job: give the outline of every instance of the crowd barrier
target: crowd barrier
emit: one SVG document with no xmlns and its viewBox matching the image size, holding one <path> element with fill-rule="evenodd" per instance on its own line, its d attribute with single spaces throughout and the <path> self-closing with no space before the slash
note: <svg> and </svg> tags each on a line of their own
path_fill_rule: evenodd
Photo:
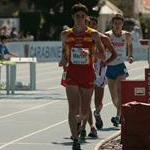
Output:
<svg viewBox="0 0 150 150">
<path fill-rule="evenodd" d="M 55 61 L 59 61 L 61 58 L 61 49 L 62 51 L 61 41 L 26 41 L 22 41 L 20 42 L 11 42 L 7 45 L 9 49 L 13 52 L 17 53 L 20 57 L 36 57 L 38 62 L 44 62 Z M 148 50 L 149 46 L 148 42 L 144 42 L 147 40 L 141 40 L 138 42 L 133 42 L 133 52 L 134 60 L 148 60 Z"/>
<path fill-rule="evenodd" d="M 12 52 L 16 53 L 16 54 L 21 57 L 15 58 L 11 58 L 11 60 L 0 63 L 2 65 L 6 65 L 6 88 L 7 94 L 9 94 L 11 89 L 12 92 L 11 92 L 13 95 L 15 90 L 16 76 L 16 69 L 17 63 L 29 63 L 30 65 L 30 85 L 29 89 L 31 90 L 35 90 L 36 88 L 36 62 L 42 62 L 59 61 L 61 58 L 61 49 L 62 51 L 61 41 L 16 41 L 14 42 L 9 42 L 7 45 L 8 49 Z M 150 61 L 150 55 L 149 51 L 150 47 L 150 43 L 149 40 L 141 40 L 138 42 L 133 42 L 133 56 L 135 61 L 142 60 L 147 60 L 149 63 Z"/>
<path fill-rule="evenodd" d="M 61 46 L 61 42 L 59 41 L 50 42 L 42 41 L 44 42 L 38 41 L 22 41 L 20 42 L 11 42 L 7 44 L 7 46 L 9 49 L 11 51 L 18 54 L 21 57 L 36 57 L 38 62 L 44 62 L 55 61 L 59 61 L 61 58 L 61 51 L 62 47 Z"/>
<path fill-rule="evenodd" d="M 6 91 L 7 95 L 9 95 L 11 90 L 11 94 L 14 94 L 16 86 L 16 68 L 18 63 L 29 63 L 30 67 L 29 75 L 30 81 L 29 86 L 29 90 L 36 90 L 36 63 L 37 61 L 35 57 L 12 57 L 10 60 L 6 61 L 0 61 L 0 78 L 1 76 L 1 68 L 2 66 L 6 66 Z M 0 80 L 1 82 L 1 77 Z"/>
</svg>

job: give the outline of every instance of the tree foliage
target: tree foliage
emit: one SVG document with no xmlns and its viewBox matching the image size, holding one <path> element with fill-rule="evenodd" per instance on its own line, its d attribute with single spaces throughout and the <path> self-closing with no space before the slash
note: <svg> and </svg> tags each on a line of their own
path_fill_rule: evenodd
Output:
<svg viewBox="0 0 150 150">
<path fill-rule="evenodd" d="M 44 16 L 47 18 L 51 18 L 54 23 L 56 24 L 58 23 L 59 25 L 64 24 L 72 25 L 72 21 L 71 17 L 70 10 L 73 5 L 77 3 L 81 3 L 85 4 L 88 8 L 89 9 L 89 13 L 92 14 L 93 11 L 92 8 L 97 5 L 97 4 L 99 0 L 41 0 L 43 1 L 37 0 L 32 0 L 32 2 L 34 2 L 37 8 L 38 9 L 42 11 Z M 53 13 L 51 16 L 50 12 L 50 8 L 53 12 Z M 62 11 L 60 11 L 61 9 L 62 7 Z"/>
<path fill-rule="evenodd" d="M 99 0 L 41 0 L 43 1 L 37 0 L 32 0 L 30 1 L 34 2 L 38 9 L 48 9 L 52 8 L 57 11 L 58 7 L 62 6 L 63 4 L 64 12 L 69 12 L 72 6 L 77 3 L 81 3 L 85 4 L 88 8 L 90 12 L 92 11 L 92 7 L 96 5 L 97 4 Z"/>
<path fill-rule="evenodd" d="M 34 15 L 30 15 L 30 29 L 29 28 L 29 22 L 26 27 L 25 25 L 25 21 L 26 23 L 29 18 L 27 17 L 29 14 L 26 12 L 22 13 L 21 16 L 22 19 L 20 20 L 23 20 L 21 26 L 22 29 L 25 30 L 29 29 L 30 32 L 35 34 L 35 38 L 38 31 L 40 30 L 40 34 L 42 34 L 42 37 L 46 37 L 47 36 L 46 33 L 48 34 L 51 32 L 49 28 L 54 27 L 53 31 L 55 31 L 54 35 L 53 34 L 52 40 L 57 39 L 58 36 L 59 38 L 59 35 L 62 29 L 63 25 L 73 26 L 73 21 L 71 17 L 70 11 L 72 6 L 77 3 L 81 3 L 86 5 L 87 6 L 89 10 L 89 14 L 92 14 L 93 11 L 92 8 L 97 5 L 97 4 L 99 0 L 30 0 L 31 3 L 32 1 L 35 5 L 35 12 L 30 12 L 36 14 Z M 38 19 L 41 18 L 41 17 L 41 15 L 44 21 L 41 25 L 41 21 Z M 34 25 L 36 24 L 33 22 L 38 22 L 36 28 Z M 55 39 L 54 37 L 55 34 L 55 38 L 56 37 Z M 50 37 L 46 38 L 49 39 L 49 38 Z M 38 28 L 40 27 L 40 29 Z"/>
</svg>

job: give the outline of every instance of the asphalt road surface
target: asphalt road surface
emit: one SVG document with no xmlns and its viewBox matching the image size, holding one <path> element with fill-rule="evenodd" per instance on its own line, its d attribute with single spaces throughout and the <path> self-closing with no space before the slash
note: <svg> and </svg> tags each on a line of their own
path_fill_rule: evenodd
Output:
<svg viewBox="0 0 150 150">
<path fill-rule="evenodd" d="M 6 95 L 5 91 L 1 91 L 0 96 L 0 150 L 71 150 L 72 141 L 70 139 L 70 132 L 67 119 L 68 111 L 68 107 L 66 98 L 65 89 L 60 84 L 61 76 L 62 72 L 62 68 L 59 68 L 57 63 L 52 62 L 48 63 L 37 63 L 36 68 L 37 77 L 36 82 L 37 91 L 15 91 L 15 95 Z M 107 138 L 113 134 L 121 128 L 113 127 L 110 121 L 110 117 L 115 116 L 116 111 L 111 101 L 108 86 L 105 86 L 105 94 L 103 102 L 104 106 L 101 114 L 104 122 L 104 128 L 100 131 L 98 131 L 98 139 L 93 139 L 87 138 L 86 142 L 83 142 L 81 146 L 83 150 L 93 150 L 98 142 Z M 144 79 L 144 69 L 149 67 L 147 61 L 138 61 L 131 64 L 131 65 L 127 63 L 127 65 L 130 75 L 129 79 Z M 27 85 L 29 81 L 29 64 L 17 64 L 17 82 L 21 82 L 23 85 Z M 5 67 L 2 67 L 2 81 L 0 82 L 5 82 Z M 89 127 L 87 124 L 87 135 L 89 132 Z M 92 100 L 92 109 L 94 106 Z"/>
</svg>

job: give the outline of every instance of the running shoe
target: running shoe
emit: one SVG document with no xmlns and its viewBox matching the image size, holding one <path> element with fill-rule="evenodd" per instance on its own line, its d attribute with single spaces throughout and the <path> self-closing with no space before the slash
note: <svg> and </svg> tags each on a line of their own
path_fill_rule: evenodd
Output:
<svg viewBox="0 0 150 150">
<path fill-rule="evenodd" d="M 74 137 L 70 136 L 70 139 L 73 140 L 73 138 Z"/>
<path fill-rule="evenodd" d="M 90 133 L 87 135 L 92 138 L 97 138 L 98 136 L 97 135 L 97 131 L 95 127 L 92 127 Z"/>
<path fill-rule="evenodd" d="M 94 115 L 96 123 L 95 124 L 96 128 L 99 130 L 101 130 L 103 126 L 103 122 L 99 113 L 98 115 L 95 110 L 94 112 Z"/>
<path fill-rule="evenodd" d="M 115 116 L 117 117 L 113 117 L 112 116 L 111 121 L 115 127 L 118 127 L 120 123 L 120 121 L 119 117 Z"/>
<path fill-rule="evenodd" d="M 84 129 L 82 129 L 80 133 L 80 138 L 81 140 L 85 140 L 86 136 L 86 130 Z"/>
<path fill-rule="evenodd" d="M 79 139 L 74 139 L 73 141 L 72 150 L 81 150 L 80 144 L 78 140 Z"/>
</svg>

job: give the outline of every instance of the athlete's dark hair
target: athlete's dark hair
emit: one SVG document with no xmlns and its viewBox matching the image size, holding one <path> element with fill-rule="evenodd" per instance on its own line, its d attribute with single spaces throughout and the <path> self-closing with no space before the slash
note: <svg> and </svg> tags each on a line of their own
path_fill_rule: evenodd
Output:
<svg viewBox="0 0 150 150">
<path fill-rule="evenodd" d="M 124 23 L 124 16 L 122 14 L 118 13 L 116 14 L 112 17 L 112 23 L 115 19 L 119 19 L 123 21 Z"/>
<path fill-rule="evenodd" d="M 73 16 L 76 12 L 80 11 L 82 11 L 87 14 L 88 14 L 88 8 L 84 5 L 80 3 L 73 5 L 71 9 L 71 13 Z"/>
<path fill-rule="evenodd" d="M 92 16 L 90 16 L 90 20 L 97 22 L 95 23 L 98 24 L 98 21 L 96 17 Z"/>
</svg>

